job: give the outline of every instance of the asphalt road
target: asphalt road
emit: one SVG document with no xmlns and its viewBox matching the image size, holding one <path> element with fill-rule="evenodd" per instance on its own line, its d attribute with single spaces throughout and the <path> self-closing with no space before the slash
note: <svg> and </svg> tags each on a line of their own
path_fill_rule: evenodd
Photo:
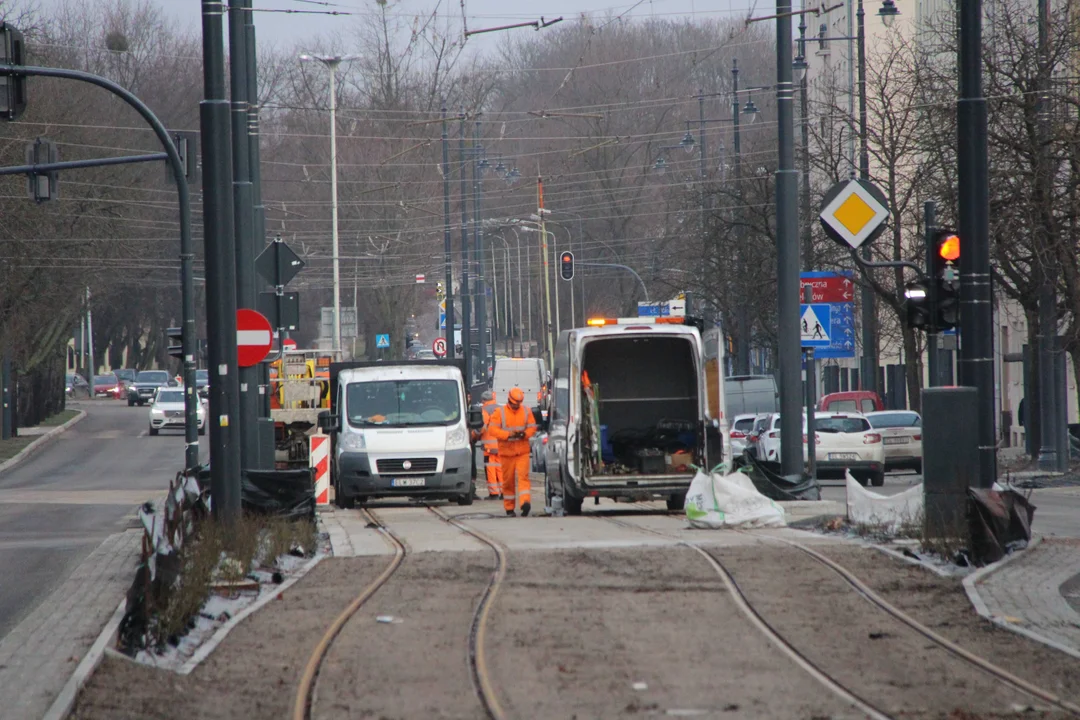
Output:
<svg viewBox="0 0 1080 720">
<path fill-rule="evenodd" d="M 69 407 L 86 410 L 89 415 L 32 458 L 0 476 L 0 578 L 14 582 L 0 580 L 0 640 L 61 582 L 108 536 L 134 524 L 134 512 L 143 501 L 161 499 L 171 478 L 183 465 L 183 432 L 169 430 L 156 437 L 148 437 L 148 408 L 129 407 L 123 401 L 102 400 L 69 403 Z"/>
</svg>

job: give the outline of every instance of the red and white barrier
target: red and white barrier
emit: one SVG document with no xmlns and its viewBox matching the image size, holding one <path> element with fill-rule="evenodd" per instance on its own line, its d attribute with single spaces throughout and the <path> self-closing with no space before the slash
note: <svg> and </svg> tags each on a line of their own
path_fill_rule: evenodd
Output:
<svg viewBox="0 0 1080 720">
<path fill-rule="evenodd" d="M 330 505 L 329 494 L 329 460 L 330 440 L 329 436 L 322 434 L 311 435 L 309 459 L 311 467 L 315 468 L 315 478 L 314 493 L 317 506 L 326 506 Z"/>
</svg>

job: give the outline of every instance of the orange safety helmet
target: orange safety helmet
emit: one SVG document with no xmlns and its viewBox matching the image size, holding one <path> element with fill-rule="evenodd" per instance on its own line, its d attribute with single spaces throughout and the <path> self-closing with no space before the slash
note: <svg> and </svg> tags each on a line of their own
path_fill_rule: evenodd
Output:
<svg viewBox="0 0 1080 720">
<path fill-rule="evenodd" d="M 522 390 L 518 387 L 514 387 L 509 391 L 508 396 L 508 401 L 519 404 L 524 401 L 524 394 Z"/>
</svg>

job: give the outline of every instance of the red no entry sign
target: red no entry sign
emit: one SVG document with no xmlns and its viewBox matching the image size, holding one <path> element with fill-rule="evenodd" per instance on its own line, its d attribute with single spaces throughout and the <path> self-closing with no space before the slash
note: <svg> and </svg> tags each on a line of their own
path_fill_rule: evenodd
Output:
<svg viewBox="0 0 1080 720">
<path fill-rule="evenodd" d="M 440 337 L 435 339 L 432 346 L 433 354 L 440 358 L 445 356 L 447 351 L 446 340 Z"/>
<path fill-rule="evenodd" d="M 269 321 L 261 314 L 256 311 L 248 309 L 237 309 L 237 338 L 238 366 L 243 367 L 251 367 L 262 361 L 270 351 L 272 342 L 272 331 Z"/>
</svg>

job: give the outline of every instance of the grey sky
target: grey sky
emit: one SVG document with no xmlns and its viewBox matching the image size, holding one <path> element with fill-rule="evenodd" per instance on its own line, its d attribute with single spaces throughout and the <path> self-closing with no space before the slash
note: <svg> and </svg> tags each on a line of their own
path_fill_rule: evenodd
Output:
<svg viewBox="0 0 1080 720">
<path fill-rule="evenodd" d="M 525 0 L 465 0 L 465 16 L 470 30 L 536 20 L 541 16 L 551 19 L 561 16 L 569 22 L 581 13 L 602 14 L 609 11 L 616 15 L 624 13 L 626 18 L 689 16 L 704 18 L 722 18 L 733 12 L 743 14 L 756 4 L 758 14 L 767 14 L 773 6 L 773 0 L 757 3 L 753 0 L 631 0 L 544 0 L 540 2 Z M 314 14 L 259 12 L 255 15 L 259 41 L 285 46 L 346 30 L 354 18 L 350 15 L 333 16 Z M 336 11 L 344 13 L 363 13 L 375 10 L 375 0 L 253 0 L 255 8 L 269 10 L 320 11 Z M 407 15 L 430 14 L 438 7 L 440 13 L 453 19 L 455 26 L 461 27 L 461 0 L 403 0 L 394 5 L 394 12 Z M 181 25 L 196 30 L 200 27 L 201 0 L 150 0 L 151 4 L 161 7 Z M 469 44 L 489 48 L 502 32 L 471 37 Z M 63 0 L 37 0 L 44 10 Z M 507 32 L 532 33 L 531 29 L 525 28 Z"/>
</svg>

